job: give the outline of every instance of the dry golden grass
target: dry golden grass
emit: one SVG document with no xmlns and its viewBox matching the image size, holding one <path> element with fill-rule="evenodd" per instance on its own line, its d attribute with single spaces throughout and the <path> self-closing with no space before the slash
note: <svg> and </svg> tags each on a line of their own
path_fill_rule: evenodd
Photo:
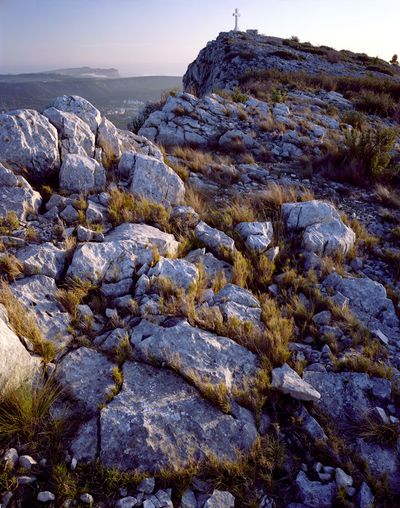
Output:
<svg viewBox="0 0 400 508">
<path fill-rule="evenodd" d="M 65 287 L 58 290 L 56 296 L 57 300 L 73 318 L 77 318 L 77 308 L 84 300 L 96 287 L 94 284 L 87 280 L 83 280 L 76 278 L 70 278 L 66 280 Z"/>
<path fill-rule="evenodd" d="M 210 206 L 209 199 L 207 199 L 205 195 L 197 190 L 190 186 L 187 185 L 185 195 L 185 202 L 187 206 L 191 206 L 199 215 L 202 219 L 206 218 L 210 211 Z"/>
<path fill-rule="evenodd" d="M 277 184 L 274 182 L 268 185 L 268 188 L 261 192 L 258 196 L 263 202 L 265 204 L 275 209 L 281 206 L 285 203 L 291 202 L 304 201 L 308 201 L 314 199 L 314 195 L 312 191 L 308 189 L 304 188 L 299 188 L 292 186 L 284 186 Z"/>
<path fill-rule="evenodd" d="M 384 363 L 379 363 L 375 360 L 373 360 L 366 356 L 362 355 L 352 355 L 340 360 L 336 361 L 335 366 L 338 371 L 348 371 L 366 373 L 372 377 L 378 377 L 387 379 L 391 379 L 393 375 L 392 369 Z"/>
<path fill-rule="evenodd" d="M 214 163 L 213 158 L 211 154 L 207 152 L 200 149 L 196 149 L 186 146 L 176 146 L 172 151 L 173 156 L 183 160 L 185 164 L 191 171 L 195 172 L 199 172 L 205 174 L 206 170 Z"/>
<path fill-rule="evenodd" d="M 137 197 L 126 191 L 115 188 L 110 192 L 111 196 L 108 207 L 108 211 L 110 219 L 113 225 L 116 226 L 125 222 L 146 222 L 157 223 L 166 230 L 169 228 L 169 211 L 163 205 L 152 202 L 142 197 Z"/>
<path fill-rule="evenodd" d="M 399 192 L 392 188 L 390 188 L 381 184 L 377 184 L 374 189 L 377 198 L 383 205 L 388 206 L 395 208 L 400 208 L 400 196 Z"/>
<path fill-rule="evenodd" d="M 12 212 L 7 212 L 6 217 L 4 217 L 0 218 L 0 234 L 12 235 L 11 234 L 20 227 L 20 222 L 15 212 L 10 211 Z"/>
<path fill-rule="evenodd" d="M 383 423 L 378 417 L 371 413 L 361 417 L 356 421 L 348 423 L 348 429 L 352 435 L 365 440 L 365 441 L 375 443 L 382 446 L 395 446 L 399 435 L 399 424 L 395 423 Z"/>
<path fill-rule="evenodd" d="M 0 259 L 0 275 L 5 275 L 8 279 L 12 280 L 19 276 L 23 271 L 23 264 L 12 254 L 7 253 L 2 255 Z"/>
<path fill-rule="evenodd" d="M 42 385 L 25 384 L 11 390 L 1 397 L 0 402 L 0 439 L 4 439 L 13 440 L 17 439 L 35 445 L 34 440 L 41 434 L 48 432 L 50 429 L 48 412 L 50 408 L 60 394 L 60 388 L 51 380 Z"/>
</svg>

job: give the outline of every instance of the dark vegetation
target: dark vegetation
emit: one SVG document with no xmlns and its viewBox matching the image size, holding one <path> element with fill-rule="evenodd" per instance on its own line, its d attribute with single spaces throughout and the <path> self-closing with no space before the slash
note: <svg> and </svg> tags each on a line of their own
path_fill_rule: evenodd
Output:
<svg viewBox="0 0 400 508">
<path fill-rule="evenodd" d="M 357 77 L 324 75 L 314 75 L 303 72 L 286 72 L 271 69 L 259 71 L 250 71 L 240 78 L 241 87 L 262 100 L 266 98 L 271 90 L 277 86 L 283 86 L 295 90 L 308 90 L 316 92 L 320 90 L 340 92 L 347 98 L 353 101 L 358 109 L 367 113 L 398 119 L 400 114 L 400 83 L 393 80 L 385 79 L 374 76 Z"/>
</svg>

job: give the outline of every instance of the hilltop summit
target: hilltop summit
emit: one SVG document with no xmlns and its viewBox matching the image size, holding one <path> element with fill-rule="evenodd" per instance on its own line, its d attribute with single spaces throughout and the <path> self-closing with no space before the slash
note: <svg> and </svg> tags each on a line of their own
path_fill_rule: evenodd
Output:
<svg viewBox="0 0 400 508">
<path fill-rule="evenodd" d="M 185 91 L 200 95 L 204 95 L 220 88 L 232 88 L 240 83 L 238 79 L 250 71 L 272 69 L 288 72 L 303 72 L 313 75 L 322 74 L 338 76 L 363 76 L 372 75 L 400 80 L 400 69 L 380 59 L 370 57 L 365 54 L 359 54 L 346 50 L 338 51 L 326 46 L 315 47 L 309 43 L 302 43 L 295 39 L 285 39 L 257 34 L 231 31 L 221 33 L 216 40 L 209 42 L 205 48 L 201 50 L 195 61 L 190 64 L 183 79 Z"/>
</svg>

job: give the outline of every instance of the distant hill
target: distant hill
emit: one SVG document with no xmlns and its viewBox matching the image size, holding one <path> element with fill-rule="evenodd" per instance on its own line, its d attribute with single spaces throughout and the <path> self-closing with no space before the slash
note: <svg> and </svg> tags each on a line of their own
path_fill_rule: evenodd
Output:
<svg viewBox="0 0 400 508">
<path fill-rule="evenodd" d="M 88 78 L 109 78 L 115 79 L 120 77 L 118 70 L 114 68 L 110 68 L 106 69 L 102 68 L 93 68 L 86 66 L 83 67 L 59 69 L 48 71 L 48 73 L 55 74 L 71 76 L 75 77 Z"/>
<path fill-rule="evenodd" d="M 163 92 L 172 89 L 182 89 L 182 78 L 173 76 L 159 76 L 124 78 L 79 78 L 72 76 L 63 76 L 59 74 L 41 73 L 39 74 L 0 75 L 0 111 L 21 108 L 30 108 L 42 110 L 56 97 L 65 94 L 82 96 L 91 102 L 97 107 L 103 111 L 111 107 L 121 107 L 125 101 L 134 100 L 145 102 L 159 99 Z"/>
</svg>

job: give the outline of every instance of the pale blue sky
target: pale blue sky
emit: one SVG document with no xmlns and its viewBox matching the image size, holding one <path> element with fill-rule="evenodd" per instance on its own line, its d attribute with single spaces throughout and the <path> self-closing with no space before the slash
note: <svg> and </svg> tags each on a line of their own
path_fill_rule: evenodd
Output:
<svg viewBox="0 0 400 508">
<path fill-rule="evenodd" d="M 202 47 L 221 32 L 233 28 L 232 12 L 236 6 L 241 10 L 240 29 L 257 28 L 263 33 L 282 37 L 299 36 L 302 41 L 328 45 L 340 49 L 350 49 L 389 59 L 395 53 L 400 53 L 400 0 L 0 0 L 0 72 L 24 72 L 83 65 L 115 67 L 124 75 L 159 74 L 179 75 L 183 73 Z"/>
</svg>

